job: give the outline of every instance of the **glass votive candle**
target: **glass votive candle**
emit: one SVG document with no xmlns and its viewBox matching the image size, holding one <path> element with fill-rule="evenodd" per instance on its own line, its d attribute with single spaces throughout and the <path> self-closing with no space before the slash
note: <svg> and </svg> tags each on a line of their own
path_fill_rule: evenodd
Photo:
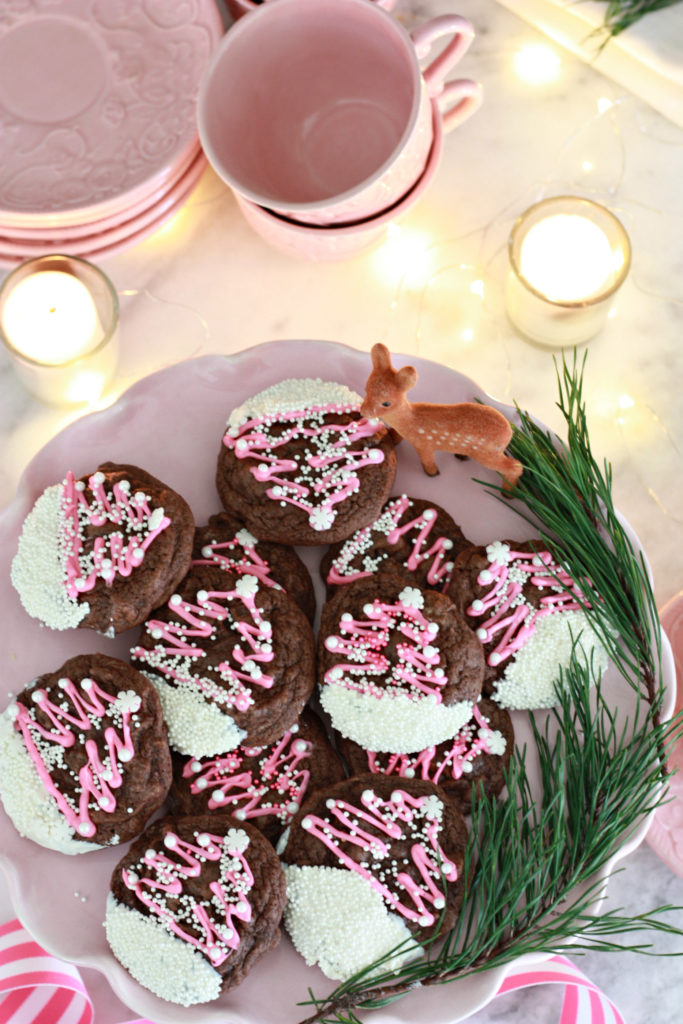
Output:
<svg viewBox="0 0 683 1024">
<path fill-rule="evenodd" d="M 532 341 L 551 347 L 575 346 L 586 342 L 602 329 L 617 291 L 624 281 L 630 268 L 631 250 L 628 236 L 620 221 L 606 208 L 591 200 L 574 196 L 557 196 L 540 201 L 522 214 L 515 223 L 508 242 L 509 266 L 505 297 L 508 316 L 517 329 Z"/>
<path fill-rule="evenodd" d="M 0 337 L 12 360 L 15 372 L 28 390 L 43 401 L 59 405 L 96 402 L 113 374 L 117 364 L 119 311 L 118 297 L 109 279 L 99 268 L 78 257 L 58 254 L 42 256 L 25 261 L 9 273 L 0 287 Z"/>
</svg>

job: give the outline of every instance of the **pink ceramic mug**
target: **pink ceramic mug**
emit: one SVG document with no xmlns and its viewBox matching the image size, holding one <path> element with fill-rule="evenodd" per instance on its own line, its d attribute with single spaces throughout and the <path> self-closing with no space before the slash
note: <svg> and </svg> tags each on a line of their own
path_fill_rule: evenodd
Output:
<svg viewBox="0 0 683 1024">
<path fill-rule="evenodd" d="M 385 11 L 367 0 L 278 0 L 265 3 L 228 31 L 213 58 L 199 91 L 198 118 L 201 143 L 215 171 L 233 190 L 254 203 L 307 224 L 335 224 L 370 217 L 392 205 L 406 193 L 423 172 L 433 139 L 431 97 L 450 106 L 443 115 L 443 130 L 449 130 L 469 116 L 481 103 L 481 88 L 469 79 L 445 82 L 446 74 L 468 49 L 474 35 L 470 23 L 456 15 L 443 15 L 409 33 Z M 437 40 L 448 40 L 440 55 L 422 72 L 419 62 Z"/>
<path fill-rule="evenodd" d="M 265 0 L 249 0 L 226 0 L 226 7 L 233 20 L 237 20 L 245 14 L 257 9 L 261 2 L 265 2 Z M 396 0 L 371 0 L 386 10 L 393 10 L 396 4 Z"/>
<path fill-rule="evenodd" d="M 437 103 L 434 99 L 431 104 L 433 121 L 433 142 L 422 174 L 408 192 L 394 205 L 374 216 L 351 224 L 321 226 L 299 223 L 283 217 L 253 203 L 236 193 L 236 201 L 248 224 L 269 244 L 289 256 L 315 262 L 328 262 L 346 260 L 385 241 L 390 225 L 400 222 L 416 205 L 433 180 L 441 162 L 443 142 L 442 120 Z"/>
</svg>

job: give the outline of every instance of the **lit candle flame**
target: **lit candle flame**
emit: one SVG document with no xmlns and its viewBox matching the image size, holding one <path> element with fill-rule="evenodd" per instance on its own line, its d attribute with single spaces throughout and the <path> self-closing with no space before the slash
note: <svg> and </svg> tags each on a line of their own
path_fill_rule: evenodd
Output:
<svg viewBox="0 0 683 1024">
<path fill-rule="evenodd" d="M 623 254 L 614 252 L 605 233 L 588 218 L 572 214 L 555 214 L 540 221 L 531 227 L 521 245 L 520 266 L 523 276 L 532 287 L 552 301 L 559 302 L 582 301 L 599 294 L 623 260 Z"/>
</svg>

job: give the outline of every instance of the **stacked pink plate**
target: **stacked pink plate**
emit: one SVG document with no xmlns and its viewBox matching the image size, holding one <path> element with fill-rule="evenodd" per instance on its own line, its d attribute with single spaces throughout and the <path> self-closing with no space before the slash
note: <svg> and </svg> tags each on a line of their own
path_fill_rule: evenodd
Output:
<svg viewBox="0 0 683 1024">
<path fill-rule="evenodd" d="M 103 258 L 142 239 L 162 225 L 188 198 L 206 165 L 196 128 L 196 100 L 199 84 L 214 49 L 224 30 L 215 0 L 56 0 L 46 3 L 0 4 L 0 265 L 9 266 L 36 255 L 64 251 L 87 258 Z"/>
</svg>

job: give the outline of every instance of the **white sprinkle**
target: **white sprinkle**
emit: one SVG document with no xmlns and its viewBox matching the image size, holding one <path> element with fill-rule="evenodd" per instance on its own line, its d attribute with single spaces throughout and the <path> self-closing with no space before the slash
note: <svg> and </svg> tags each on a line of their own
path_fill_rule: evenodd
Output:
<svg viewBox="0 0 683 1024">
<path fill-rule="evenodd" d="M 553 706 L 556 702 L 554 683 L 559 674 L 559 666 L 569 666 L 574 643 L 587 663 L 591 663 L 598 676 L 607 669 L 608 658 L 604 647 L 583 611 L 555 613 L 538 620 L 535 632 L 526 643 L 515 655 L 506 669 L 503 677 L 496 682 L 497 691 L 495 698 L 501 706 L 513 709 L 534 709 Z"/>
<path fill-rule="evenodd" d="M 19 833 L 44 847 L 66 854 L 76 854 L 96 850 L 99 844 L 79 840 L 59 810 L 56 803 L 44 787 L 33 762 L 24 745 L 20 734 L 15 731 L 11 716 L 5 712 L 0 717 L 0 798 L 8 815 Z"/>
<path fill-rule="evenodd" d="M 46 489 L 36 502 L 24 522 L 19 540 L 18 549 L 11 566 L 11 580 L 27 613 L 54 630 L 62 630 L 76 627 L 89 612 L 89 604 L 69 597 L 64 586 L 65 571 L 60 548 L 60 504 L 62 485 L 55 485 Z"/>
<path fill-rule="evenodd" d="M 439 743 L 452 737 L 472 716 L 472 702 L 464 701 L 447 706 L 428 699 L 414 700 L 404 693 L 387 694 L 380 698 L 349 689 L 345 685 L 334 682 L 328 673 L 328 683 L 320 689 L 320 701 L 325 711 L 331 716 L 334 727 L 345 736 L 369 750 L 398 753 L 410 753 Z"/>
<path fill-rule="evenodd" d="M 168 727 L 170 744 L 181 753 L 191 756 L 206 757 L 227 752 L 239 746 L 247 734 L 244 730 L 238 727 L 232 717 L 226 714 L 214 703 L 207 703 L 198 690 L 172 686 L 159 677 L 150 673 L 144 673 L 154 684 L 160 696 L 164 717 Z"/>
<path fill-rule="evenodd" d="M 380 972 L 396 970 L 405 963 L 422 955 L 423 951 L 411 938 L 409 931 L 401 916 L 388 910 L 381 897 L 363 877 L 347 870 L 328 867 L 284 865 L 287 887 L 287 902 L 284 921 L 295 947 L 310 966 L 317 965 L 330 978 L 344 980 L 386 954 L 401 943 L 405 943 L 401 952 L 383 963 Z"/>
<path fill-rule="evenodd" d="M 118 903 L 110 892 L 108 897 L 105 921 L 106 937 L 116 957 L 139 983 L 161 998 L 186 1006 L 212 1001 L 221 994 L 221 976 L 193 946 L 168 932 L 158 920 Z"/>
<path fill-rule="evenodd" d="M 252 418 L 261 419 L 290 412 L 328 405 L 334 405 L 356 410 L 360 408 L 361 400 L 360 396 L 341 384 L 314 378 L 283 380 L 247 399 L 243 404 L 232 411 L 228 420 L 229 426 L 236 427 Z"/>
</svg>

